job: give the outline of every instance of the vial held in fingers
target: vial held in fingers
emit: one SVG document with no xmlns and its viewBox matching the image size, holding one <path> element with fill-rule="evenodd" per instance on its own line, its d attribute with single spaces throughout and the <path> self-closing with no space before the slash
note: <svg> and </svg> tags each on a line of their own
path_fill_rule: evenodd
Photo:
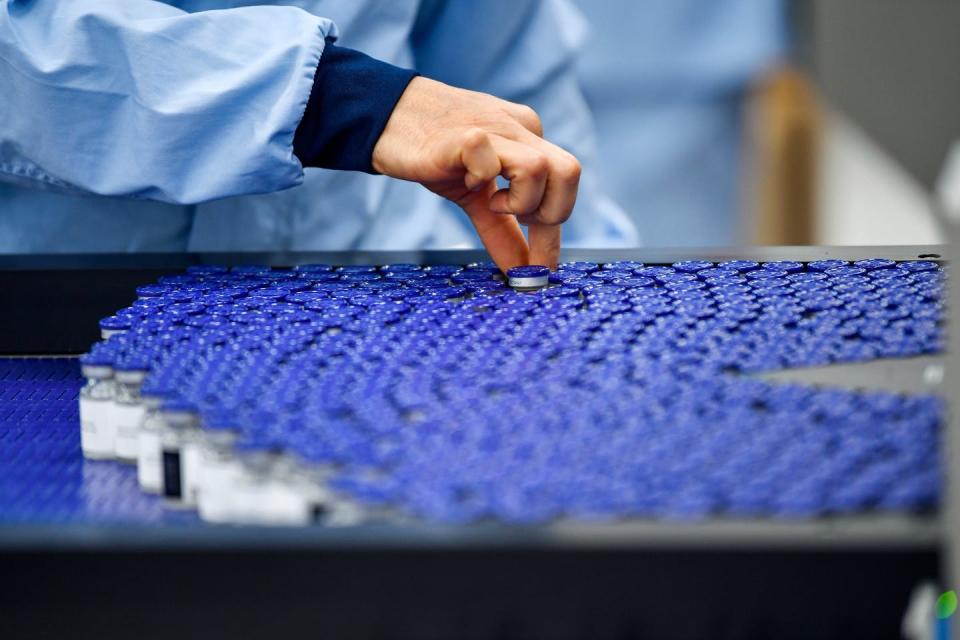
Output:
<svg viewBox="0 0 960 640">
<path fill-rule="evenodd" d="M 548 285 L 550 271 L 548 267 L 540 265 L 527 265 L 512 268 L 507 271 L 508 283 L 510 287 L 520 290 L 533 290 L 542 288 Z"/>
</svg>

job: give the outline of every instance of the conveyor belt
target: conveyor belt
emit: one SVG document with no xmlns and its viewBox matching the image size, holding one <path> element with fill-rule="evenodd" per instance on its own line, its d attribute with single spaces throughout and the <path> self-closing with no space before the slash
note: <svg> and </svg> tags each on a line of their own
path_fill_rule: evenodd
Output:
<svg viewBox="0 0 960 640">
<path fill-rule="evenodd" d="M 711 518 L 680 523 L 638 519 L 626 523 L 565 521 L 542 526 L 382 524 L 345 528 L 282 528 L 177 526 L 194 522 L 189 514 L 165 509 L 133 488 L 133 469 L 113 462 L 80 462 L 74 398 L 78 383 L 72 361 L 47 361 L 1 361 L 2 372 L 34 370 L 42 384 L 0 385 L 0 483 L 0 567 L 1 637 L 33 637 L 42 629 L 55 637 L 191 637 L 215 629 L 223 635 L 248 636 L 262 631 L 279 637 L 322 633 L 330 637 L 622 638 L 757 637 L 800 638 L 899 637 L 899 624 L 911 591 L 922 580 L 937 579 L 941 530 L 938 514 L 893 513 L 789 520 Z M 354 263 L 464 263 L 481 258 L 478 254 L 428 253 L 395 254 L 309 254 L 0 258 L 0 354 L 80 354 L 96 339 L 96 320 L 133 301 L 133 286 L 193 264 L 266 262 L 280 267 L 309 262 Z M 636 260 L 662 264 L 691 258 L 769 260 L 864 259 L 875 255 L 895 259 L 940 259 L 943 247 L 853 248 L 782 248 L 568 252 L 568 260 Z M 873 371 L 863 380 L 900 378 L 902 360 L 888 360 L 856 365 Z M 28 480 L 38 461 L 61 463 L 60 480 L 46 487 Z M 34 434 L 52 438 L 25 445 L 29 454 L 7 455 L 7 447 L 25 437 L 27 423 Z M 120 509 L 105 509 L 93 486 L 122 497 Z M 804 383 L 831 383 L 836 379 L 814 373 L 797 378 Z M 923 386 L 898 386 L 893 391 L 928 391 Z M 57 397 L 62 414 L 43 398 Z"/>
<path fill-rule="evenodd" d="M 141 493 L 138 489 L 135 466 L 109 461 L 87 461 L 81 456 L 77 399 L 83 381 L 76 358 L 0 358 L 0 523 L 85 524 L 131 522 L 142 524 L 196 522 L 193 513 L 164 509 L 159 498 Z"/>
<path fill-rule="evenodd" d="M 612 485 L 586 502 L 574 494 L 564 500 L 581 500 L 573 510 L 603 513 L 675 518 L 702 517 L 722 510 L 739 515 L 781 515 L 791 518 L 817 513 L 847 513 L 925 509 L 935 504 L 937 463 L 930 450 L 936 406 L 924 401 L 905 400 L 894 396 L 833 392 L 813 394 L 798 388 L 778 388 L 732 380 L 718 386 L 713 382 L 721 367 L 735 366 L 743 370 L 763 369 L 780 360 L 788 363 L 856 358 L 873 353 L 917 353 L 936 348 L 938 337 L 934 322 L 937 311 L 934 265 L 928 262 L 904 263 L 894 269 L 891 261 L 861 261 L 855 267 L 813 262 L 808 269 L 800 262 L 768 263 L 762 270 L 749 260 L 718 266 L 701 260 L 678 263 L 676 269 L 633 262 L 609 263 L 601 271 L 587 263 L 576 263 L 561 269 L 556 278 L 566 284 L 549 291 L 557 296 L 519 296 L 515 302 L 528 302 L 530 310 L 546 304 L 530 332 L 521 336 L 515 328 L 510 339 L 528 345 L 509 348 L 501 356 L 526 350 L 528 358 L 543 358 L 537 336 L 553 318 L 570 317 L 562 322 L 567 326 L 583 325 L 582 338 L 565 338 L 567 343 L 589 338 L 593 355 L 585 359 L 575 345 L 565 353 L 555 339 L 549 348 L 569 361 L 560 370 L 594 371 L 589 380 L 575 377 L 564 383 L 554 372 L 554 394 L 580 393 L 581 384 L 606 379 L 604 387 L 591 390 L 565 410 L 570 417 L 592 402 L 595 393 L 616 394 L 595 404 L 596 419 L 613 412 L 622 392 L 641 393 L 634 401 L 638 407 L 667 401 L 658 411 L 675 416 L 667 419 L 667 431 L 645 426 L 647 422 L 658 423 L 654 415 L 637 423 L 643 432 L 615 432 L 631 417 L 629 411 L 601 429 L 622 439 L 617 448 L 639 446 L 621 465 L 644 455 L 646 449 L 670 449 L 670 456 L 656 455 L 635 468 L 636 482 L 646 487 L 638 502 L 610 502 L 614 488 L 625 484 Z M 189 522 L 193 518 L 175 510 L 164 509 L 157 498 L 138 495 L 130 466 L 87 461 L 81 465 L 76 449 L 76 414 L 62 405 L 74 401 L 77 382 L 75 367 L 65 360 L 8 360 L 0 370 L 8 387 L 0 400 L 7 405 L 2 453 L 7 465 L 0 510 L 1 520 L 31 522 Z M 460 323 L 484 317 L 475 313 L 505 299 L 502 295 L 487 297 L 472 291 L 487 267 L 457 275 L 457 268 L 432 276 L 434 286 L 417 285 L 424 274 L 397 266 L 379 284 L 390 287 L 391 295 L 415 295 L 421 308 L 434 304 L 442 315 L 458 306 L 442 303 L 443 297 L 474 297 Z M 355 308 L 326 298 L 338 285 L 338 276 L 325 267 L 303 272 L 313 287 L 324 286 L 313 295 L 297 285 L 286 306 L 307 305 L 298 322 L 322 322 L 315 331 L 322 332 L 330 318 L 322 314 Z M 749 335 L 759 357 L 744 362 L 745 355 L 722 355 L 732 348 L 720 342 L 707 357 L 697 350 L 696 340 L 723 338 L 745 333 L 759 313 L 767 313 L 764 304 L 778 305 L 772 315 L 759 317 L 769 328 Z M 445 480 L 428 470 L 428 485 L 417 489 L 424 498 L 402 498 L 426 510 L 431 518 L 462 520 L 461 507 L 439 493 L 422 493 Z M 250 300 L 258 310 L 264 300 L 275 301 L 291 272 L 263 273 L 261 269 L 252 269 L 249 274 L 237 273 L 238 281 L 259 277 L 252 291 L 262 296 Z M 558 512 L 556 498 L 519 496 L 510 499 L 518 502 L 500 516 L 523 521 Z M 631 375 L 627 369 L 602 365 L 599 359 L 629 349 L 646 367 L 636 373 L 648 380 L 615 382 L 620 375 Z M 381 430 L 392 420 L 403 422 L 390 395 L 372 396 L 367 391 L 352 412 L 372 401 L 381 402 L 375 427 Z M 167 304 L 171 313 L 194 295 L 169 284 L 143 294 L 174 296 Z M 207 298 L 217 297 L 216 283 L 210 279 L 221 271 L 198 270 L 189 279 L 168 279 L 169 283 L 204 282 Z M 895 325 L 902 325 L 904 312 L 928 315 L 923 333 L 898 331 L 887 337 Z M 324 455 L 349 461 L 350 450 L 340 450 L 339 441 L 366 436 L 349 429 L 330 442 Z M 383 500 L 381 488 L 358 483 L 356 476 L 347 475 L 338 485 L 346 491 L 367 496 L 374 488 L 377 500 Z M 193 348 L 188 343 L 166 368 L 168 379 L 177 370 L 192 370 Z M 600 324 L 622 312 L 619 306 L 632 302 L 636 310 L 619 318 L 641 317 L 636 325 Z M 665 368 L 646 358 L 662 356 L 679 364 L 678 375 L 690 380 L 677 386 L 669 365 Z M 810 465 L 796 466 L 801 449 L 814 458 L 822 472 L 808 478 L 805 474 Z M 367 284 L 344 282 L 343 292 L 375 301 L 376 289 L 348 289 Z M 242 328 L 241 306 L 233 303 L 225 307 L 221 299 L 217 318 L 229 314 Z M 347 388 L 363 382 L 363 378 L 336 392 L 334 405 L 319 404 L 314 411 L 338 411 Z M 432 402 L 429 389 L 409 388 L 405 402 Z M 486 394 L 508 390 L 483 383 L 476 387 L 475 403 L 487 403 Z M 537 441 L 553 445 L 570 431 L 561 421 L 555 434 L 537 436 Z M 873 301 L 845 316 L 836 316 L 836 304 L 863 305 L 868 291 Z M 604 440 L 577 445 L 586 463 Z M 511 464 L 512 453 L 532 444 L 521 439 L 506 450 L 507 459 L 496 465 Z M 445 402 L 438 405 L 433 421 L 453 420 Z M 495 327 L 509 321 L 512 326 L 529 315 L 522 311 L 495 321 Z M 500 484 L 483 508 L 500 508 L 489 502 L 510 491 L 509 484 Z M 717 373 L 690 379 L 691 366 L 719 369 Z M 726 424 L 725 415 L 732 410 L 752 424 Z M 620 327 L 601 341 L 594 339 L 602 326 Z M 497 400 L 491 409 L 503 422 L 507 405 Z M 393 323 L 411 305 L 390 303 L 400 314 L 382 320 Z M 527 385 L 522 395 L 536 405 L 536 386 Z M 449 444 L 453 457 L 470 454 L 451 439 Z M 363 266 L 341 277 L 367 280 Z M 123 327 L 142 317 L 134 306 L 129 320 L 114 319 Z M 427 361 L 416 378 L 424 382 L 433 375 Z M 260 410 L 264 390 L 253 389 L 256 410 Z M 686 404 L 676 407 L 670 399 L 676 393 L 684 394 Z M 432 331 L 431 327 L 413 322 L 406 331 Z M 385 381 L 383 368 L 378 366 L 369 381 Z M 847 329 L 854 331 L 846 339 L 823 341 Z M 517 425 L 506 423 L 508 433 L 515 433 L 524 424 L 535 425 L 526 420 Z M 150 309 L 163 308 L 163 298 L 150 297 Z M 331 382 L 353 373 L 349 367 L 333 375 Z M 578 491 L 584 480 L 573 478 L 568 490 Z M 589 438 L 601 426 L 592 424 L 581 434 Z M 585 314 L 574 309 L 589 309 L 597 319 L 584 321 Z M 689 411 L 704 412 L 704 418 L 689 421 Z M 713 472 L 722 460 L 727 471 L 720 477 Z M 526 487 L 532 479 L 521 474 L 516 481 Z M 273 439 L 285 437 L 276 427 L 270 427 Z M 821 332 L 821 314 L 832 323 Z M 504 436 L 488 431 L 485 438 L 499 440 Z M 548 370 L 553 360 L 541 363 L 536 370 Z M 407 484 L 416 482 L 410 471 L 404 472 Z M 335 340 L 322 343 L 339 353 Z M 408 456 L 424 446 L 414 441 Z M 765 337 L 770 330 L 781 337 L 772 341 Z M 299 364 L 283 375 L 299 375 Z M 291 388 L 316 381 L 314 375 Z M 700 458 L 716 462 L 707 465 L 694 463 Z M 489 447 L 483 457 L 489 458 L 497 452 Z M 477 372 L 481 379 L 494 381 L 488 374 Z M 816 339 L 822 347 L 805 346 Z M 277 320 L 276 330 L 283 331 L 285 325 Z M 430 298 L 425 292 L 436 292 L 440 298 Z M 398 340 L 398 336 L 381 341 L 385 344 Z M 250 337 L 264 334 L 260 327 Z M 461 476 L 458 485 L 471 480 Z M 823 416 L 809 414 L 810 407 Z M 891 489 L 890 474 L 897 480 Z M 797 346 L 780 349 L 787 342 Z M 684 328 L 696 324 L 696 332 Z M 233 364 L 225 370 L 234 371 L 238 365 Z M 749 428 L 750 436 L 738 433 Z M 388 330 L 386 323 L 376 334 Z M 540 415 L 547 407 L 533 410 Z M 413 424 L 403 430 L 413 433 Z M 716 328 L 708 334 L 711 321 Z M 871 434 L 860 433 L 865 426 Z M 260 341 L 249 348 L 259 349 Z M 465 429 L 470 421 L 456 428 Z M 461 341 L 471 339 L 468 332 Z M 468 413 L 462 419 L 473 420 Z"/>
</svg>

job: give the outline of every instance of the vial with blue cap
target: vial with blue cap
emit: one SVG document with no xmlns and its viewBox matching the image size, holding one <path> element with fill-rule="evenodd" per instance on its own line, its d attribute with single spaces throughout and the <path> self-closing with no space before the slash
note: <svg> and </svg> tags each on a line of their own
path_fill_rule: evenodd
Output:
<svg viewBox="0 0 960 640">
<path fill-rule="evenodd" d="M 116 393 L 112 410 L 115 427 L 115 457 L 122 462 L 136 464 L 138 460 L 140 426 L 144 418 L 145 410 L 140 391 L 149 367 L 144 357 L 131 356 L 117 360 L 114 367 L 116 384 Z"/>
<path fill-rule="evenodd" d="M 164 423 L 160 410 L 163 403 L 172 393 L 172 389 L 165 379 L 155 375 L 142 385 L 140 394 L 144 405 L 144 416 L 139 428 L 137 460 L 138 482 L 143 491 L 149 493 L 161 493 L 163 489 L 163 480 L 161 434 Z"/>
<path fill-rule="evenodd" d="M 261 435 L 248 434 L 234 444 L 233 449 L 240 463 L 239 471 L 233 481 L 230 498 L 231 511 L 229 521 L 242 524 L 277 525 L 305 525 L 311 522 L 313 514 L 313 505 L 307 494 L 294 483 L 289 482 L 284 466 L 288 464 L 279 444 L 275 439 Z"/>
<path fill-rule="evenodd" d="M 727 269 L 739 272 L 745 272 L 754 270 L 760 267 L 758 262 L 747 260 L 730 260 L 719 263 L 718 267 L 722 269 Z"/>
<path fill-rule="evenodd" d="M 330 515 L 338 510 L 334 496 L 327 486 L 327 480 L 331 473 L 329 468 L 311 464 L 310 461 L 289 452 L 276 456 L 266 494 L 267 499 L 270 504 L 270 525 L 305 525 L 323 518 L 325 523 L 331 524 Z"/>
<path fill-rule="evenodd" d="M 115 335 L 123 334 L 131 328 L 131 318 L 118 315 L 114 315 L 101 320 L 99 324 L 101 332 L 101 338 L 105 340 Z"/>
<path fill-rule="evenodd" d="M 540 265 L 525 265 L 508 269 L 507 276 L 509 286 L 516 290 L 525 291 L 532 291 L 540 289 L 547 286 L 549 282 L 550 270 L 548 267 Z"/>
<path fill-rule="evenodd" d="M 345 265 L 336 268 L 336 271 L 342 274 L 367 274 L 376 273 L 379 269 L 374 265 Z"/>
<path fill-rule="evenodd" d="M 676 262 L 670 266 L 677 271 L 687 273 L 693 273 L 713 267 L 715 263 L 705 260 L 690 260 L 684 261 Z"/>
<path fill-rule="evenodd" d="M 561 263 L 558 267 L 558 271 L 563 272 L 578 272 L 586 274 L 596 271 L 600 269 L 600 265 L 592 262 L 579 261 L 573 262 Z"/>
<path fill-rule="evenodd" d="M 195 505 L 197 483 L 199 468 L 199 451 L 197 445 L 199 434 L 199 421 L 196 405 L 181 398 L 173 398 L 164 402 L 161 407 L 161 431 L 162 495 L 169 506 L 191 506 Z"/>
<path fill-rule="evenodd" d="M 266 265 L 257 265 L 250 264 L 246 265 L 236 265 L 230 268 L 230 273 L 240 274 L 246 276 L 265 276 L 270 274 L 272 270 L 270 266 Z"/>
<path fill-rule="evenodd" d="M 305 264 L 294 267 L 295 271 L 302 273 L 311 273 L 316 274 L 329 273 L 333 271 L 333 265 L 322 263 L 312 263 L 310 264 Z"/>
<path fill-rule="evenodd" d="M 240 436 L 237 417 L 232 412 L 221 409 L 204 413 L 201 428 L 201 458 L 202 472 L 199 479 L 199 489 L 197 499 L 198 513 L 204 521 L 212 523 L 229 523 L 235 520 L 233 498 L 236 483 L 241 472 L 240 464 L 234 451 L 233 446 Z"/>
<path fill-rule="evenodd" d="M 101 347 L 95 349 L 80 358 L 81 370 L 86 382 L 79 395 L 79 405 L 81 428 L 81 446 L 84 457 L 91 459 L 112 459 L 115 451 L 115 433 L 110 414 L 116 393 L 116 384 L 113 367 L 115 355 L 110 349 Z"/>
</svg>

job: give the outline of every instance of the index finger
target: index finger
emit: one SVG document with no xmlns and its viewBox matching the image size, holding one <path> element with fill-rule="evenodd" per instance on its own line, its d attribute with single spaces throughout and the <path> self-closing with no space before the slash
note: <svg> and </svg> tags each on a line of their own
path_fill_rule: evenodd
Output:
<svg viewBox="0 0 960 640">
<path fill-rule="evenodd" d="M 511 215 L 505 215 L 491 211 L 488 206 L 491 195 L 496 189 L 496 183 L 491 181 L 487 188 L 475 194 L 461 205 L 470 219 L 490 257 L 504 273 L 510 268 L 528 264 L 530 255 L 527 243 L 516 217 Z"/>
<path fill-rule="evenodd" d="M 530 264 L 547 266 L 551 269 L 556 269 L 558 263 L 561 243 L 561 225 L 550 225 L 532 221 L 528 226 L 529 248 L 529 254 Z"/>
</svg>

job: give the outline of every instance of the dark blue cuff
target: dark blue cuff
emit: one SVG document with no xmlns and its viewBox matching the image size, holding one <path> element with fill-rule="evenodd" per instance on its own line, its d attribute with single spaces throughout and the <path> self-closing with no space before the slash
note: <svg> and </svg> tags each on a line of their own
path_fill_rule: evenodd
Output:
<svg viewBox="0 0 960 640">
<path fill-rule="evenodd" d="M 303 117 L 294 135 L 293 150 L 304 166 L 375 173 L 372 164 L 372 152 L 393 110 L 410 81 L 418 73 L 377 60 L 357 51 L 337 46 L 328 38 L 314 78 L 313 88 Z"/>
</svg>

